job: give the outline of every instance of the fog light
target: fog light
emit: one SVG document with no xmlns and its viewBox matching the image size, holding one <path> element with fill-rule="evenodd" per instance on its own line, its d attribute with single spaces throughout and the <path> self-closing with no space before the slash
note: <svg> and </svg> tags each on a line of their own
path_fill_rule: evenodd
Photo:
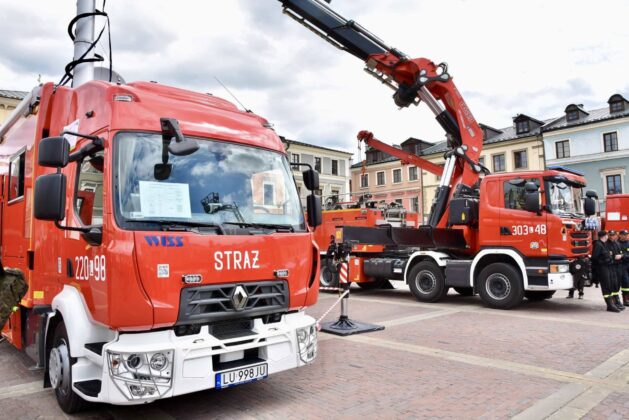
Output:
<svg viewBox="0 0 629 420">
<path fill-rule="evenodd" d="M 150 366 L 152 369 L 160 371 L 164 369 L 168 364 L 168 359 L 165 354 L 161 353 L 155 353 L 151 358 L 150 362 Z"/>
<path fill-rule="evenodd" d="M 313 325 L 308 327 L 297 329 L 297 339 L 299 348 L 300 358 L 304 363 L 310 363 L 316 358 L 317 352 L 317 331 L 315 325 Z"/>
</svg>

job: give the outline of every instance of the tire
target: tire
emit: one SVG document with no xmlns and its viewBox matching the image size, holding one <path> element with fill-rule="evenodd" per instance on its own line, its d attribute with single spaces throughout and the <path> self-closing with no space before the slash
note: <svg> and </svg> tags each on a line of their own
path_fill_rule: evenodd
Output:
<svg viewBox="0 0 629 420">
<path fill-rule="evenodd" d="M 339 287 L 339 282 L 338 273 L 331 271 L 328 265 L 327 259 L 321 259 L 320 280 L 320 287 Z"/>
<path fill-rule="evenodd" d="M 502 263 L 492 263 L 483 269 L 480 273 L 478 281 L 478 291 L 483 301 L 490 307 L 500 309 L 510 309 L 520 304 L 524 297 L 524 292 L 522 280 L 520 272 L 510 264 Z"/>
<path fill-rule="evenodd" d="M 540 301 L 552 298 L 552 297 L 555 293 L 555 291 L 526 291 L 525 290 L 524 295 L 529 301 Z"/>
<path fill-rule="evenodd" d="M 436 302 L 442 299 L 447 293 L 449 288 L 445 284 L 445 278 L 442 270 L 438 265 L 431 261 L 421 261 L 410 269 L 407 280 L 411 291 L 417 300 L 423 302 Z"/>
<path fill-rule="evenodd" d="M 473 296 L 475 295 L 474 291 L 472 287 L 454 287 L 454 289 L 459 295 L 464 296 Z"/>
<path fill-rule="evenodd" d="M 55 394 L 58 403 L 60 407 L 65 413 L 70 414 L 76 413 L 84 409 L 88 406 L 88 402 L 84 400 L 72 390 L 72 366 L 77 360 L 70 357 L 69 350 L 69 342 L 65 325 L 62 321 L 57 326 L 55 330 L 52 347 L 49 353 L 49 364 L 48 362 L 49 375 Z"/>
<path fill-rule="evenodd" d="M 368 282 L 360 282 L 356 283 L 361 289 L 366 290 L 370 290 L 379 289 L 383 287 L 388 280 L 387 278 L 375 278 L 374 281 Z"/>
</svg>

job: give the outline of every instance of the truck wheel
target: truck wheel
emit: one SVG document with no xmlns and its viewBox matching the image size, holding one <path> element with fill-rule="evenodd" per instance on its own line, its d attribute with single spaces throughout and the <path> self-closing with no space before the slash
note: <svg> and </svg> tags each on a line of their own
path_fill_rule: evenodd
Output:
<svg viewBox="0 0 629 420">
<path fill-rule="evenodd" d="M 328 266 L 327 260 L 323 259 L 321 260 L 320 279 L 320 287 L 332 287 L 336 288 L 339 284 L 338 273 L 333 272 Z"/>
<path fill-rule="evenodd" d="M 87 407 L 88 403 L 75 393 L 72 389 L 72 364 L 77 361 L 70 357 L 69 346 L 69 342 L 65 325 L 62 321 L 57 326 L 54 333 L 53 346 L 49 354 L 48 372 L 51 384 L 55 392 L 56 398 L 60 407 L 65 413 L 70 414 L 78 412 Z"/>
<path fill-rule="evenodd" d="M 524 293 L 521 276 L 519 271 L 511 265 L 504 263 L 493 263 L 483 269 L 480 273 L 478 287 L 479 293 L 483 301 L 491 307 L 499 309 L 510 309 L 520 304 L 524 297 Z"/>
<path fill-rule="evenodd" d="M 436 302 L 443 298 L 447 293 L 448 289 L 445 285 L 445 280 L 443 272 L 438 265 L 430 261 L 421 261 L 410 269 L 407 280 L 411 291 L 418 301 L 427 302 Z"/>
<path fill-rule="evenodd" d="M 459 295 L 464 296 L 474 296 L 474 291 L 472 287 L 454 287 L 454 289 Z"/>
<path fill-rule="evenodd" d="M 552 298 L 552 297 L 555 293 L 555 291 L 526 291 L 525 290 L 524 295 L 528 300 L 533 301 L 540 301 Z"/>
</svg>

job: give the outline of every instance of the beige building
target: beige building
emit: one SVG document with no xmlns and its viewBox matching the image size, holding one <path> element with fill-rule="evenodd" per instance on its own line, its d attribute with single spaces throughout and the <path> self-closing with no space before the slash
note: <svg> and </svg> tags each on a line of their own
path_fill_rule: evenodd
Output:
<svg viewBox="0 0 629 420">
<path fill-rule="evenodd" d="M 0 126 L 15 108 L 24 97 L 26 96 L 27 92 L 20 91 L 4 90 L 0 90 Z"/>
<path fill-rule="evenodd" d="M 544 170 L 545 166 L 543 142 L 540 128 L 548 121 L 541 121 L 520 113 L 513 120 L 513 126 L 497 129 L 480 123 L 484 136 L 484 144 L 480 162 L 488 168 L 491 173 L 512 172 L 531 170 Z M 426 221 L 430 211 L 431 205 L 441 178 L 423 170 L 424 193 L 423 197 L 424 221 Z M 436 164 L 445 164 L 443 155 L 446 150 L 446 143 L 445 141 L 425 150 L 422 157 Z"/>
<path fill-rule="evenodd" d="M 403 165 L 400 160 L 375 149 L 367 149 L 365 161 L 352 165 L 352 188 L 353 200 L 357 200 L 361 196 L 365 194 L 371 194 L 373 200 L 389 203 L 396 202 L 408 210 L 421 213 L 422 209 L 420 204 L 422 200 L 422 171 L 412 165 Z M 434 145 L 433 144 L 419 139 L 409 138 L 398 146 L 402 150 L 419 155 L 423 154 L 424 150 Z"/>
<path fill-rule="evenodd" d="M 343 201 L 348 197 L 350 190 L 350 170 L 352 154 L 344 151 L 314 145 L 280 137 L 289 156 L 290 161 L 294 163 L 306 163 L 319 172 L 320 186 L 320 190 L 316 194 L 322 197 L 322 202 L 325 209 L 325 204 L 336 197 L 336 200 Z M 303 178 L 301 173 L 306 167 L 293 166 L 293 172 L 302 203 L 305 205 L 305 198 L 309 193 L 303 184 Z"/>
</svg>

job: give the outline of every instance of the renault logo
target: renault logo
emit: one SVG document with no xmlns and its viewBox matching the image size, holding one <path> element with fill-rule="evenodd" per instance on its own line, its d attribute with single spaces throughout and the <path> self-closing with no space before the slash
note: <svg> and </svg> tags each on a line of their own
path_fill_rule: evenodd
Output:
<svg viewBox="0 0 629 420">
<path fill-rule="evenodd" d="M 248 295 L 246 291 L 243 286 L 240 285 L 235 288 L 231 298 L 231 301 L 235 310 L 239 311 L 243 310 L 246 306 L 248 299 Z"/>
</svg>

